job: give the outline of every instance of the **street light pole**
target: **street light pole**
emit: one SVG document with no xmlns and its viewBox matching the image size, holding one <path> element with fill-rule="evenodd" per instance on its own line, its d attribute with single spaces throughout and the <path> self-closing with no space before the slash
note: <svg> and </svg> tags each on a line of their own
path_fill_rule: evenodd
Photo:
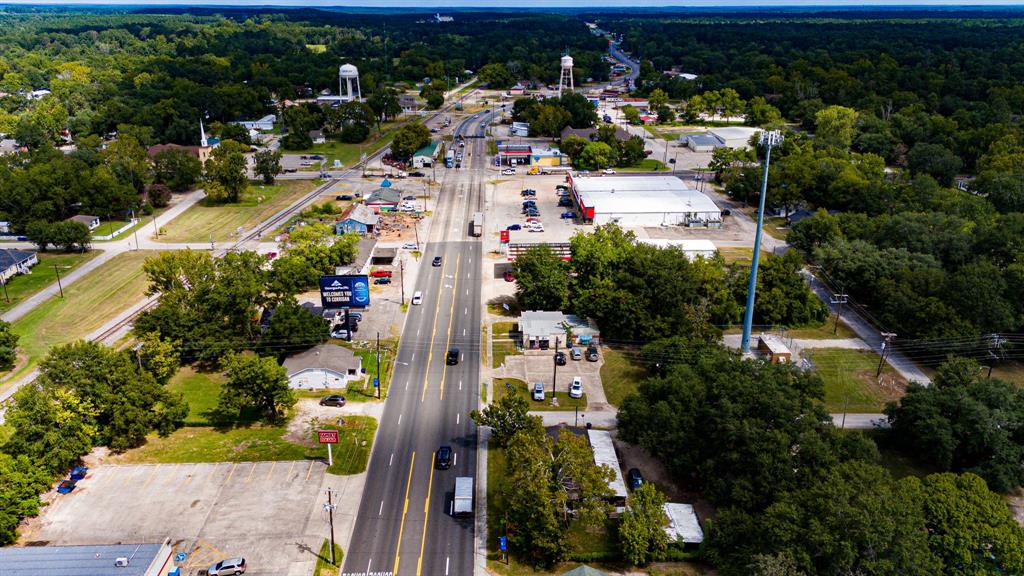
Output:
<svg viewBox="0 0 1024 576">
<path fill-rule="evenodd" d="M 781 144 L 783 137 L 779 131 L 767 131 L 761 133 L 760 143 L 767 147 L 764 165 L 762 186 L 759 201 L 759 205 L 748 290 L 741 342 L 741 352 L 747 354 L 750 350 L 750 339 L 754 307 L 759 255 L 761 241 L 768 177 L 771 151 L 773 146 Z"/>
<path fill-rule="evenodd" d="M 333 489 L 329 488 L 327 490 L 328 501 L 325 507 L 329 515 L 330 533 L 330 539 L 331 543 L 330 548 L 330 561 L 331 565 L 336 565 L 335 550 L 334 525 L 333 520 L 333 513 L 336 507 L 333 503 L 332 499 L 333 493 Z"/>
<path fill-rule="evenodd" d="M 557 369 L 558 365 L 557 358 L 560 338 L 556 336 L 555 345 L 555 351 L 553 364 L 554 366 L 552 386 L 552 402 L 554 402 L 556 397 L 556 387 Z"/>
</svg>

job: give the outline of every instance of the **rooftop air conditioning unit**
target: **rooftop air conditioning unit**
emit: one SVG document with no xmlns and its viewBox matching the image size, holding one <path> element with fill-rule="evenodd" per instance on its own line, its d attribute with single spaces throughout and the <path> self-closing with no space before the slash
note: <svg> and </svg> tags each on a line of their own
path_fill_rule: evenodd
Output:
<svg viewBox="0 0 1024 576">
<path fill-rule="evenodd" d="M 125 557 L 120 557 L 115 559 L 115 567 L 128 567 L 129 565 L 129 558 Z"/>
</svg>

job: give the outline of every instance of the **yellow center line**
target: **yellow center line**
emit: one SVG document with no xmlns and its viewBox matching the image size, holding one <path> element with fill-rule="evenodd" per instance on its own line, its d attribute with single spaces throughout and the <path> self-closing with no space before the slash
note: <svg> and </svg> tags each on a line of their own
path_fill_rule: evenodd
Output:
<svg viewBox="0 0 1024 576">
<path fill-rule="evenodd" d="M 400 529 L 396 546 L 394 565 L 392 574 L 397 576 L 399 573 L 399 557 L 405 520 L 407 515 L 409 503 L 409 494 L 414 466 L 415 460 L 415 451 L 412 454 L 406 489 L 401 522 L 400 523 Z"/>
<path fill-rule="evenodd" d="M 451 344 L 452 328 L 454 316 L 454 308 L 458 292 L 458 287 L 459 273 L 461 261 L 461 253 L 457 258 L 457 263 L 455 275 L 455 281 L 453 287 L 453 295 L 450 310 L 450 318 L 448 328 L 448 335 L 446 345 L 446 352 L 451 349 Z M 440 401 L 444 399 L 444 386 L 446 377 L 447 365 L 447 358 L 443 367 L 440 388 Z"/>
<path fill-rule="evenodd" d="M 432 482 L 436 457 L 436 453 L 432 454 L 430 471 L 428 483 L 428 491 L 424 505 L 424 511 L 423 530 L 419 555 L 416 572 L 417 576 L 420 576 L 422 572 L 422 563 L 425 545 L 425 538 L 428 524 L 429 514 L 429 507 L 431 496 L 432 486 Z"/>
<path fill-rule="evenodd" d="M 444 271 L 447 265 L 446 263 L 442 268 L 436 293 L 437 295 L 435 310 L 435 315 L 432 322 L 431 338 L 428 347 L 428 358 L 424 372 L 424 377 L 421 398 L 421 402 L 424 402 L 429 380 L 429 368 L 431 364 L 433 348 L 433 344 L 436 336 L 436 324 L 441 302 L 441 296 L 444 279 Z"/>
</svg>

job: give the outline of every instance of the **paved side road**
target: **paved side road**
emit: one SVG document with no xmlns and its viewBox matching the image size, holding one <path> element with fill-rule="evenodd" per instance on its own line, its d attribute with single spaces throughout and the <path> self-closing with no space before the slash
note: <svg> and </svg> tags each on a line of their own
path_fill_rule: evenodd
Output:
<svg viewBox="0 0 1024 576">
<path fill-rule="evenodd" d="M 573 411 L 530 411 L 529 415 L 541 417 L 543 425 L 547 427 L 556 426 L 560 424 L 583 427 L 589 422 L 594 428 L 605 429 L 615 429 L 617 425 L 617 410 L 595 412 L 581 411 L 577 422 L 576 415 Z M 837 413 L 831 415 L 833 421 L 836 426 L 848 429 L 865 429 L 888 428 L 888 422 L 885 414 L 846 413 L 848 414 Z"/>
</svg>

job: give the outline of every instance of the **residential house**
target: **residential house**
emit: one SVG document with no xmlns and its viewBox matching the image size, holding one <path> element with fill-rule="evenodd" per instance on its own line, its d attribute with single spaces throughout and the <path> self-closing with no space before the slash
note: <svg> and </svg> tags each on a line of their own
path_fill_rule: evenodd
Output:
<svg viewBox="0 0 1024 576">
<path fill-rule="evenodd" d="M 421 105 L 417 100 L 415 96 L 411 94 L 400 94 L 398 100 L 399 105 L 403 113 L 408 114 L 413 114 L 417 112 L 421 109 Z"/>
<path fill-rule="evenodd" d="M 369 207 L 363 204 L 356 204 L 349 207 L 346 211 L 342 213 L 341 218 L 335 223 L 335 233 L 340 235 L 349 232 L 354 232 L 361 235 L 372 234 L 377 226 L 379 219 L 378 215 Z"/>
<path fill-rule="evenodd" d="M 402 201 L 402 191 L 393 188 L 389 186 L 382 186 L 369 193 L 365 198 L 365 205 L 377 213 L 395 210 Z"/>
<path fill-rule="evenodd" d="M 7 283 L 13 276 L 30 273 L 30 269 L 38 263 L 38 258 L 36 252 L 11 249 L 0 249 L 0 281 Z"/>
<path fill-rule="evenodd" d="M 322 131 L 318 130 L 313 130 L 308 132 L 309 137 L 314 145 L 321 144 L 325 144 L 326 140 L 324 135 Z"/>
<path fill-rule="evenodd" d="M 99 227 L 101 222 L 99 217 L 96 216 L 80 214 L 80 215 L 73 216 L 67 219 L 69 221 L 78 222 L 87 226 L 90 231 L 94 230 Z"/>
<path fill-rule="evenodd" d="M 349 382 L 363 377 L 361 359 L 348 348 L 331 344 L 321 344 L 303 352 L 291 355 L 283 362 L 288 378 L 290 388 L 312 390 L 330 388 L 335 389 L 346 388 Z"/>
</svg>

